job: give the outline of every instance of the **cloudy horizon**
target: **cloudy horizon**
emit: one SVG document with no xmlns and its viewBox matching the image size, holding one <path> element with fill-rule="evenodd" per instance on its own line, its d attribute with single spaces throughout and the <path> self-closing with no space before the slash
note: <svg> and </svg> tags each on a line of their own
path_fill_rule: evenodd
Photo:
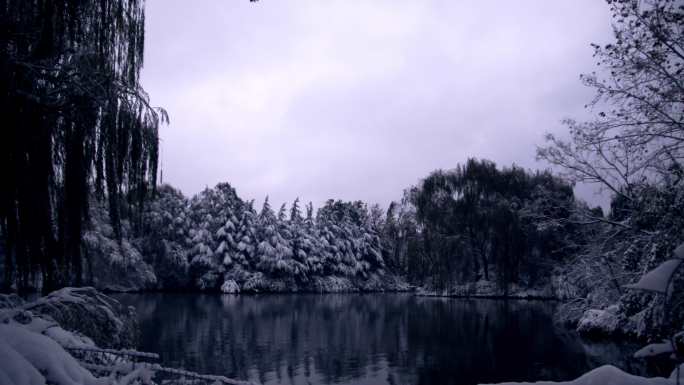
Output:
<svg viewBox="0 0 684 385">
<path fill-rule="evenodd" d="M 590 43 L 609 41 L 611 20 L 606 3 L 591 0 L 555 2 L 528 0 L 522 2 L 382 1 L 300 1 L 202 1 L 190 7 L 183 1 L 148 0 L 146 8 L 146 47 L 142 83 L 155 105 L 166 107 L 172 122 L 160 130 L 164 180 L 190 195 L 221 182 L 229 182 L 242 198 L 262 201 L 267 194 L 275 206 L 299 198 L 317 205 L 330 198 L 386 204 L 401 197 L 402 191 L 436 169 L 450 169 L 472 157 L 490 159 L 502 167 L 514 164 L 534 170 L 548 166 L 535 160 L 535 146 L 543 143 L 544 132 L 566 135 L 561 120 L 566 117 L 586 118 L 590 113 L 583 108 L 594 94 L 579 82 L 579 74 L 595 70 Z M 578 188 L 579 197 L 594 203 L 606 203 L 586 187 Z"/>
</svg>

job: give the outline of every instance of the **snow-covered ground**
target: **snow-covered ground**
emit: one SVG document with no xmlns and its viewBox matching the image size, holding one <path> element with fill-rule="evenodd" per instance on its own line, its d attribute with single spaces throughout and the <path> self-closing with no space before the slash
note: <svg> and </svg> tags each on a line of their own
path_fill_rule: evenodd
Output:
<svg viewBox="0 0 684 385">
<path fill-rule="evenodd" d="M 676 377 L 677 373 L 676 369 L 669 378 L 663 378 L 659 377 L 653 378 L 646 378 L 629 374 L 616 367 L 609 365 L 604 365 L 589 372 L 572 381 L 562 382 L 546 382 L 524 383 L 503 383 L 498 385 L 522 385 L 526 384 L 549 385 L 672 385 L 676 383 Z M 684 375 L 680 374 L 680 382 L 684 380 Z M 684 371 L 684 367 L 679 371 Z"/>
<path fill-rule="evenodd" d="M 80 314 L 82 325 L 92 325 L 96 322 L 105 320 L 113 322 L 123 328 L 124 321 L 117 318 L 118 310 L 114 306 L 114 301 L 89 288 L 81 289 L 66 288 L 53 293 L 49 296 L 30 303 L 25 303 L 15 296 L 2 296 L 0 314 L 0 385 L 40 385 L 45 384 L 68 385 L 117 385 L 142 384 L 149 376 L 145 369 L 132 367 L 127 376 L 112 375 L 104 378 L 98 378 L 71 354 L 67 349 L 86 349 L 100 352 L 93 340 L 83 334 L 73 330 L 65 330 L 55 319 Z M 103 314 L 105 318 L 86 319 L 95 314 Z M 102 329 L 106 329 L 109 323 L 105 321 Z M 48 312 L 55 314 L 54 318 Z"/>
</svg>

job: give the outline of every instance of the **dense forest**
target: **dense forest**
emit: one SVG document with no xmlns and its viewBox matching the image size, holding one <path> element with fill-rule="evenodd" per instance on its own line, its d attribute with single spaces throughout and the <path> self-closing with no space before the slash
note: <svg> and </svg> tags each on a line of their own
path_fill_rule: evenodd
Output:
<svg viewBox="0 0 684 385">
<path fill-rule="evenodd" d="M 233 187 L 224 182 L 189 199 L 167 184 L 157 190 L 157 196 L 146 204 L 143 216 L 141 237 L 131 232 L 130 242 L 142 257 L 137 258 L 153 267 L 159 288 L 239 291 L 346 290 L 350 289 L 385 290 L 407 289 L 396 280 L 445 291 L 468 284 L 482 283 L 493 288 L 491 295 L 509 295 L 509 288 L 538 289 L 538 295 L 552 297 L 550 278 L 555 269 L 579 248 L 585 234 L 580 226 L 570 221 L 575 203 L 571 185 L 548 172 L 533 172 L 514 167 L 499 170 L 492 162 L 472 159 L 462 167 L 447 171 L 435 171 L 418 185 L 407 189 L 402 204 L 391 203 L 386 211 L 377 205 L 329 200 L 315 212 L 312 204 L 303 205 L 297 200 L 274 211 L 267 197 L 259 210 L 240 198 Z M 88 236 L 90 255 L 97 255 L 107 238 Z M 486 295 L 473 286 L 467 294 Z M 89 271 L 90 279 L 97 278 L 98 271 Z M 352 287 L 345 279 L 357 282 Z"/>
<path fill-rule="evenodd" d="M 665 261 L 684 238 L 684 170 L 681 163 L 684 147 L 684 8 L 675 0 L 657 0 L 649 2 L 609 1 L 614 23 L 614 42 L 594 46 L 599 71 L 580 77 L 596 94 L 590 105 L 596 115 L 592 121 L 565 120 L 570 136 L 548 136 L 536 155 L 553 171 L 535 171 L 474 158 L 446 170 L 436 170 L 405 190 L 401 199 L 386 206 L 330 199 L 316 209 L 297 200 L 274 211 L 267 198 L 262 208 L 240 198 L 227 182 L 187 199 L 171 186 L 157 186 L 159 126 L 169 121 L 163 109 L 153 107 L 139 83 L 144 44 L 144 3 L 137 1 L 68 2 L 50 1 L 5 2 L 1 3 L 0 108 L 6 124 L 0 134 L 2 182 L 0 189 L 0 231 L 2 235 L 2 286 L 4 291 L 53 288 L 88 284 L 111 290 L 172 289 L 176 290 L 289 291 L 405 290 L 412 286 L 434 295 L 534 296 L 562 298 L 565 302 L 558 317 L 561 322 L 578 323 L 592 308 L 614 321 L 608 333 L 657 334 L 663 303 L 671 298 L 624 290 L 624 286 Z M 573 196 L 575 183 L 593 183 L 612 196 L 609 211 L 592 207 Z M 684 307 L 674 304 L 672 316 L 681 323 Z"/>
<path fill-rule="evenodd" d="M 223 183 L 206 190 L 189 200 L 169 185 L 159 189 L 159 197 L 149 205 L 144 214 L 145 237 L 138 242 L 142 246 L 143 254 L 157 270 L 163 287 L 176 288 L 194 288 L 235 292 L 242 290 L 253 291 L 287 291 L 303 289 L 324 290 L 318 277 L 347 277 L 367 282 L 371 275 L 385 275 L 380 239 L 376 231 L 372 228 L 368 211 L 362 202 L 346 202 L 330 200 L 315 212 L 311 203 L 303 207 L 296 199 L 288 209 L 284 203 L 277 212 L 272 209 L 267 196 L 260 211 L 255 210 L 252 202 L 243 202 L 229 184 Z"/>
</svg>

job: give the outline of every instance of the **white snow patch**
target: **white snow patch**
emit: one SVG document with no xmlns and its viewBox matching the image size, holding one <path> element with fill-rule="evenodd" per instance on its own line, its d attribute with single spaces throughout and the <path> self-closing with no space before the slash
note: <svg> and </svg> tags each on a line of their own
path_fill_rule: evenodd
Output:
<svg viewBox="0 0 684 385">
<path fill-rule="evenodd" d="M 233 280 L 227 280 L 222 284 L 221 289 L 222 293 L 230 294 L 237 294 L 240 292 L 240 288 L 238 284 Z"/>
<path fill-rule="evenodd" d="M 106 384 L 105 379 L 98 379 L 85 369 L 68 353 L 56 342 L 50 338 L 39 333 L 35 333 L 20 326 L 8 324 L 1 324 L 0 329 L 0 375 L 3 384 L 14 385 L 34 385 L 49 383 L 64 385 L 79 384 L 87 385 Z"/>
<path fill-rule="evenodd" d="M 595 309 L 590 309 L 585 312 L 578 323 L 577 328 L 578 332 L 585 335 L 596 334 L 605 334 L 609 335 L 615 332 L 618 328 L 619 324 L 619 320 L 616 314 L 617 310 L 617 305 L 613 305 L 603 310 Z"/>
<path fill-rule="evenodd" d="M 673 351 L 672 343 L 664 339 L 663 342 L 659 343 L 650 344 L 637 351 L 634 355 L 635 358 L 642 358 L 655 356 L 667 353 L 672 353 Z"/>
<path fill-rule="evenodd" d="M 629 374 L 616 367 L 609 365 L 604 365 L 589 372 L 574 380 L 565 382 L 553 382 L 543 381 L 532 383 L 514 383 L 512 382 L 499 384 L 502 385 L 521 385 L 526 384 L 549 385 L 670 385 L 674 384 L 674 377 L 668 379 L 659 377 L 653 378 L 646 378 Z"/>
<path fill-rule="evenodd" d="M 675 257 L 680 259 L 684 259 L 684 243 L 681 243 L 674 251 L 674 255 Z"/>
<path fill-rule="evenodd" d="M 625 285 L 626 288 L 659 292 L 660 293 L 666 293 L 670 280 L 670 279 L 683 260 L 681 259 L 671 259 L 664 262 L 653 270 L 642 276 L 640 280 L 635 284 Z"/>
</svg>

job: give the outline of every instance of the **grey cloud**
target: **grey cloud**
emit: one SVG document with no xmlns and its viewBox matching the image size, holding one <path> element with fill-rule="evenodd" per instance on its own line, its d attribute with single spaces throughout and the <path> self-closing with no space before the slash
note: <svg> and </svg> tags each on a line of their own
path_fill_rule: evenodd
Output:
<svg viewBox="0 0 684 385">
<path fill-rule="evenodd" d="M 595 0 L 551 1 L 543 0 L 505 1 L 272 1 L 185 1 L 148 0 L 146 53 L 143 83 L 154 101 L 170 110 L 172 121 L 162 132 L 164 178 L 190 195 L 221 181 L 230 181 L 243 197 L 260 199 L 268 193 L 275 202 L 292 201 L 296 196 L 319 203 L 330 197 L 385 203 L 400 197 L 401 191 L 435 168 L 450 168 L 472 156 L 491 159 L 502 165 L 516 164 L 533 168 L 546 167 L 534 161 L 534 146 L 541 143 L 544 132 L 564 133 L 561 118 L 588 116 L 582 107 L 592 94 L 579 83 L 578 74 L 594 70 L 589 43 L 605 41 L 610 35 L 610 21 L 606 4 Z M 594 202 L 602 201 L 585 186 L 577 190 L 581 196 Z"/>
</svg>

